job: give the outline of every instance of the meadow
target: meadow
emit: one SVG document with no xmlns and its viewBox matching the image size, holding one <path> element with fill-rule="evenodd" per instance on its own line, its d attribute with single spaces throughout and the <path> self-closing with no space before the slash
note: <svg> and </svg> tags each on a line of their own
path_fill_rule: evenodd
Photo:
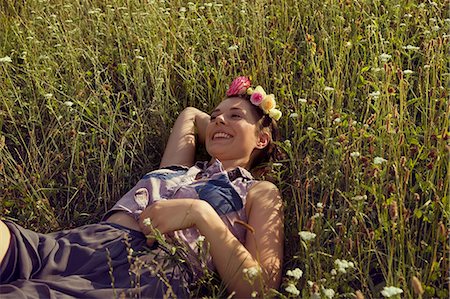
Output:
<svg viewBox="0 0 450 299">
<path fill-rule="evenodd" d="M 184 107 L 192 106 L 209 111 L 222 99 L 231 80 L 238 75 L 250 75 L 254 83 L 274 92 L 283 115 L 279 122 L 282 138 L 278 145 L 285 152 L 276 163 L 268 165 L 266 176 L 280 187 L 285 205 L 285 254 L 282 287 L 260 295 L 285 298 L 449 298 L 449 274 L 449 149 L 449 75 L 449 1 L 311 0 L 251 0 L 203 2 L 152 0 L 31 0 L 0 1 L 0 216 L 42 233 L 93 223 L 147 172 L 157 168 L 171 127 L 177 115 Z M 225 296 L 219 282 L 205 279 L 200 295 L 207 297 Z"/>
</svg>

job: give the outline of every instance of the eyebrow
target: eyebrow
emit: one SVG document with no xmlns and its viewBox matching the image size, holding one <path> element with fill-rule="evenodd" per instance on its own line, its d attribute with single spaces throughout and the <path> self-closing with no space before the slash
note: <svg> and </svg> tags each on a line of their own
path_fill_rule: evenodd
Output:
<svg viewBox="0 0 450 299">
<path fill-rule="evenodd" d="M 237 107 L 234 107 L 230 108 L 230 111 L 236 110 L 241 111 L 245 111 L 242 109 Z M 212 114 L 218 112 L 222 111 L 221 110 L 217 108 L 217 109 L 214 110 L 210 113 Z"/>
</svg>

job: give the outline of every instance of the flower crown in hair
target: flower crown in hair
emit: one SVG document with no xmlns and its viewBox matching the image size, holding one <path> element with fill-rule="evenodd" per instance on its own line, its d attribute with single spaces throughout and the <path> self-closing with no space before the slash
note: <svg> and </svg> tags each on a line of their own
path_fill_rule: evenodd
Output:
<svg viewBox="0 0 450 299">
<path fill-rule="evenodd" d="M 235 96 L 250 95 L 250 101 L 253 105 L 257 106 L 266 114 L 273 119 L 277 121 L 281 118 L 282 114 L 280 110 L 276 109 L 276 104 L 274 95 L 272 94 L 267 95 L 263 88 L 260 85 L 255 88 L 251 88 L 251 82 L 249 78 L 244 76 L 240 76 L 233 80 L 229 88 L 226 93 L 227 97 Z"/>
</svg>

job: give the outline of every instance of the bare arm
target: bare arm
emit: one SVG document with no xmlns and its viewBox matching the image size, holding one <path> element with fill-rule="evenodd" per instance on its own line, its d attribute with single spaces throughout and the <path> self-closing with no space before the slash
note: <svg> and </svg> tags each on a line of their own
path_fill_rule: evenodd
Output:
<svg viewBox="0 0 450 299">
<path fill-rule="evenodd" d="M 195 134 L 198 133 L 198 140 L 203 143 L 205 138 L 206 127 L 211 117 L 206 113 L 192 107 L 188 107 L 183 110 L 178 117 L 173 127 L 166 146 L 160 165 L 160 167 L 165 167 L 171 165 L 177 165 L 192 166 L 194 162 L 196 145 L 196 139 Z"/>
<path fill-rule="evenodd" d="M 175 199 L 167 201 L 159 201 L 148 207 L 141 215 L 139 223 L 144 234 L 148 230 L 142 222 L 147 216 L 151 219 L 152 225 L 163 233 L 195 226 L 210 244 L 210 253 L 221 278 L 230 292 L 235 292 L 237 297 L 250 297 L 251 292 L 261 290 L 262 286 L 258 278 L 252 286 L 244 279 L 243 272 L 244 268 L 260 267 L 262 271 L 262 283 L 269 288 L 278 288 L 281 277 L 281 267 L 283 252 L 283 227 L 282 202 L 277 188 L 269 182 L 262 182 L 255 185 L 248 193 L 246 209 L 249 220 L 248 224 L 254 229 L 254 234 L 248 231 L 246 242 L 243 246 L 231 232 L 211 206 L 205 201 L 193 199 Z"/>
</svg>

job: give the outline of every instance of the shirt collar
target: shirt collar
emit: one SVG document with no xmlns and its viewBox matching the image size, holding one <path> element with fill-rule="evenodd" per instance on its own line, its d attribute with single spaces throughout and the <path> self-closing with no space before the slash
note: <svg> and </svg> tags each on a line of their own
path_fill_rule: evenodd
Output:
<svg viewBox="0 0 450 299">
<path fill-rule="evenodd" d="M 244 168 L 239 166 L 232 170 L 227 172 L 224 169 L 222 164 L 218 159 L 214 159 L 213 163 L 210 164 L 212 165 L 208 165 L 209 161 L 199 161 L 194 165 L 200 169 L 200 171 L 205 172 L 210 178 L 213 174 L 220 173 L 227 173 L 230 180 L 231 181 L 235 180 L 236 178 L 241 177 L 251 180 L 253 180 L 254 179 L 250 172 Z"/>
</svg>

